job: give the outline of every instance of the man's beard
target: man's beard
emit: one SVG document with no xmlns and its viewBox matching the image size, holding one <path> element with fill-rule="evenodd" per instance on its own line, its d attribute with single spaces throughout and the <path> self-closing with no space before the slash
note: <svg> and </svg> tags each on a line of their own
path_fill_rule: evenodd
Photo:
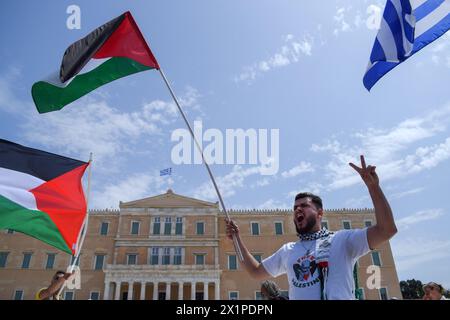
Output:
<svg viewBox="0 0 450 320">
<path fill-rule="evenodd" d="M 311 216 L 307 218 L 305 227 L 304 227 L 300 229 L 298 228 L 297 224 L 295 224 L 296 230 L 298 234 L 307 234 L 312 232 L 312 230 L 315 226 L 317 221 L 315 216 Z"/>
</svg>

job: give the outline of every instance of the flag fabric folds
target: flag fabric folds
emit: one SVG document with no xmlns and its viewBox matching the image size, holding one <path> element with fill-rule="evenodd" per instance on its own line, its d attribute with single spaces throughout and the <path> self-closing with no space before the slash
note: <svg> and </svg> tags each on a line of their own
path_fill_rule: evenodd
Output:
<svg viewBox="0 0 450 320">
<path fill-rule="evenodd" d="M 86 216 L 87 207 L 81 182 L 82 177 L 89 163 L 84 162 L 24 146 L 5 140 L 0 139 L 0 229 L 9 229 L 24 233 L 70 254 L 75 255 L 77 251 L 77 241 Z"/>
<path fill-rule="evenodd" d="M 39 114 L 59 110 L 70 103 L 101 86 L 117 79 L 139 72 L 152 69 L 160 69 L 158 64 L 129 11 L 120 16 L 110 21 L 93 31 L 84 38 L 74 43 L 67 48 L 64 54 L 59 71 L 44 80 L 34 83 L 32 87 L 32 96 Z"/>
<path fill-rule="evenodd" d="M 167 169 L 160 170 L 160 176 L 169 175 L 173 174 L 172 173 L 172 168 L 165 168 Z"/>
<path fill-rule="evenodd" d="M 450 0 L 387 0 L 380 27 L 371 52 L 370 59 L 363 81 L 364 85 L 369 91 L 381 77 L 420 50 L 441 36 L 450 29 Z"/>
</svg>

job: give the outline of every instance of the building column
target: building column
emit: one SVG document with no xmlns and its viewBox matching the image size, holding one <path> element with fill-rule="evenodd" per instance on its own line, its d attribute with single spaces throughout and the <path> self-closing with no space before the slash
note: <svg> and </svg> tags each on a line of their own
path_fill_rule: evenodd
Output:
<svg viewBox="0 0 450 320">
<path fill-rule="evenodd" d="M 213 282 L 215 283 L 215 300 L 220 300 L 220 282 L 218 281 Z"/>
<path fill-rule="evenodd" d="M 105 281 L 104 297 L 103 300 L 107 300 L 111 299 L 109 298 L 110 292 L 110 288 L 111 282 L 109 281 Z"/>
<path fill-rule="evenodd" d="M 196 282 L 191 282 L 191 300 L 195 300 L 196 296 L 195 298 L 196 290 Z"/>
<path fill-rule="evenodd" d="M 166 300 L 170 300 L 171 290 L 171 282 L 169 281 L 167 282 L 166 283 L 166 294 L 165 298 Z"/>
<path fill-rule="evenodd" d="M 141 289 L 140 296 L 140 300 L 145 300 L 146 286 L 146 282 L 141 282 Z"/>
<path fill-rule="evenodd" d="M 204 300 L 208 300 L 208 282 L 206 282 L 208 281 L 204 282 Z"/>
<path fill-rule="evenodd" d="M 114 300 L 120 300 L 121 284 L 121 282 L 120 281 L 116 281 L 115 296 Z"/>
<path fill-rule="evenodd" d="M 127 300 L 133 300 L 133 288 L 134 282 L 130 281 L 129 283 L 128 281 L 128 295 Z"/>
<path fill-rule="evenodd" d="M 157 300 L 158 298 L 158 282 L 153 282 L 153 300 Z"/>
<path fill-rule="evenodd" d="M 178 300 L 183 300 L 183 299 L 184 283 L 182 282 L 178 282 Z"/>
</svg>

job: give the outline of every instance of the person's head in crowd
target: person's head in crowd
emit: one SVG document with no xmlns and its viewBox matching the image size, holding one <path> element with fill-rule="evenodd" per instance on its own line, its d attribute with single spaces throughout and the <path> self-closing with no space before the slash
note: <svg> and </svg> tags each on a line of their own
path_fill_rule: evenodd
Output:
<svg viewBox="0 0 450 320">
<path fill-rule="evenodd" d="M 444 294 L 444 289 L 441 285 L 434 282 L 429 282 L 423 286 L 424 295 L 423 298 L 425 300 L 441 300 L 446 298 L 442 295 Z"/>
</svg>

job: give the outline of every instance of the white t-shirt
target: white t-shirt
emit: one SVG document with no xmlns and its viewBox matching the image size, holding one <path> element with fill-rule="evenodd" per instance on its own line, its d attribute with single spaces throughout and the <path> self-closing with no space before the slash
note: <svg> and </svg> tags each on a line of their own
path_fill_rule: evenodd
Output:
<svg viewBox="0 0 450 320">
<path fill-rule="evenodd" d="M 320 288 L 319 271 L 315 262 L 316 240 L 310 241 L 300 241 L 287 243 L 271 256 L 263 260 L 262 263 L 267 272 L 274 277 L 284 274 L 287 274 L 289 286 L 289 298 L 293 300 L 320 300 L 321 295 Z M 332 241 L 329 253 L 328 268 L 328 279 L 326 285 L 326 292 L 328 300 L 350 300 L 355 299 L 354 288 L 353 268 L 358 258 L 364 255 L 370 251 L 367 238 L 367 228 L 363 229 L 341 230 L 336 232 Z"/>
</svg>

